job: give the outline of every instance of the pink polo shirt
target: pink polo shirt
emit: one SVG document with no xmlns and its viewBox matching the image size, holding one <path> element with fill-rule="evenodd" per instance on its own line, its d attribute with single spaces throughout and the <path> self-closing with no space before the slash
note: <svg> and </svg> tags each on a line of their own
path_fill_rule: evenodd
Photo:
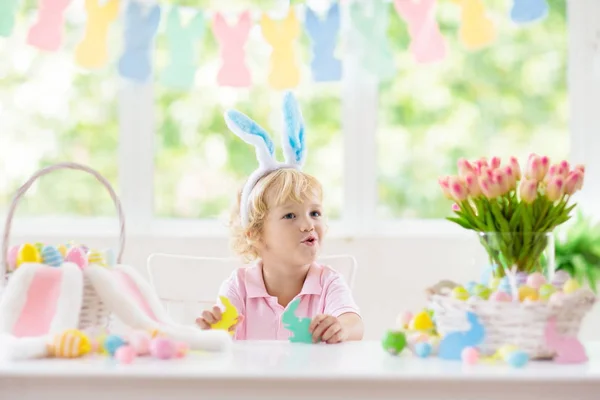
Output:
<svg viewBox="0 0 600 400">
<path fill-rule="evenodd" d="M 244 320 L 237 328 L 234 339 L 239 340 L 287 340 L 291 334 L 282 324 L 281 318 L 285 308 L 279 304 L 277 298 L 268 294 L 264 282 L 262 272 L 262 263 L 259 262 L 252 266 L 237 269 L 232 274 L 221 286 L 219 292 L 219 296 L 226 296 L 237 309 L 240 314 L 244 315 Z M 310 268 L 301 291 L 295 298 L 301 298 L 296 314 L 299 317 L 307 317 L 312 318 L 319 314 L 325 314 L 337 317 L 345 313 L 352 312 L 360 315 L 358 307 L 355 303 L 350 289 L 342 275 L 327 266 L 319 265 L 315 263 Z"/>
</svg>

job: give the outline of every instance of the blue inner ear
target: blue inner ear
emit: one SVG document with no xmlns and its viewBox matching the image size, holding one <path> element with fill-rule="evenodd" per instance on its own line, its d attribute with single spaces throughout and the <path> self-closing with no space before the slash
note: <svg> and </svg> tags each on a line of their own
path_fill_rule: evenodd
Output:
<svg viewBox="0 0 600 400">
<path fill-rule="evenodd" d="M 288 137 L 288 141 L 291 147 L 294 151 L 295 156 L 295 160 L 298 164 L 301 161 L 304 150 L 304 127 L 305 126 L 301 125 L 298 134 L 298 140 L 291 136 Z"/>
<path fill-rule="evenodd" d="M 275 149 L 274 144 L 270 138 L 267 132 L 256 123 L 244 114 L 240 112 L 235 110 L 230 110 L 228 114 L 229 119 L 233 122 L 244 132 L 250 135 L 253 135 L 261 137 L 265 143 L 268 150 L 271 155 L 273 155 Z"/>
<path fill-rule="evenodd" d="M 284 100 L 284 115 L 289 145 L 294 150 L 296 162 L 300 162 L 305 148 L 304 143 L 304 125 L 302 122 L 297 103 L 295 99 L 291 93 L 286 93 Z"/>
</svg>

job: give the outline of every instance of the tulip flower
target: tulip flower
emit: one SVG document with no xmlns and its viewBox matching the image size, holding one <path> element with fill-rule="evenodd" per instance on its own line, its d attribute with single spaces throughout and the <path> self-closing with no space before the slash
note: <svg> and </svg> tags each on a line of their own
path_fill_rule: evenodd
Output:
<svg viewBox="0 0 600 400">
<path fill-rule="evenodd" d="M 485 176 L 480 176 L 478 180 L 479 185 L 484 196 L 489 199 L 492 199 L 497 197 L 499 193 L 499 189 L 493 180 Z"/>
<path fill-rule="evenodd" d="M 459 203 L 467 199 L 468 195 L 468 191 L 466 186 L 463 182 L 459 177 L 450 177 L 448 182 L 449 186 L 450 194 L 455 201 Z"/>
<path fill-rule="evenodd" d="M 490 162 L 491 169 L 496 169 L 500 167 L 501 163 L 501 159 L 498 157 L 492 157 L 491 161 Z"/>
<path fill-rule="evenodd" d="M 493 171 L 493 181 L 496 186 L 498 191 L 498 195 L 503 195 L 509 192 L 510 188 L 510 182 L 509 180 L 502 169 L 497 169 Z"/>
<path fill-rule="evenodd" d="M 518 161 L 516 157 L 510 157 L 509 161 L 509 165 L 512 167 L 516 181 L 519 181 L 521 178 L 521 169 Z"/>
<path fill-rule="evenodd" d="M 564 185 L 564 179 L 560 176 L 555 176 L 550 179 L 546 188 L 546 197 L 552 202 L 556 201 L 562 197 L 565 188 Z"/>
<path fill-rule="evenodd" d="M 509 165 L 508 165 L 503 168 L 504 177 L 505 176 L 506 177 L 508 184 L 508 191 L 515 190 L 516 188 L 517 181 L 516 176 L 514 172 L 513 166 Z"/>
<path fill-rule="evenodd" d="M 452 209 L 452 210 L 456 212 L 460 211 L 460 208 L 458 204 L 454 203 L 453 202 Z"/>
<path fill-rule="evenodd" d="M 577 165 L 576 165 L 574 169 L 577 170 L 581 171 L 584 175 L 585 171 L 585 166 L 580 164 L 579 164 Z"/>
<path fill-rule="evenodd" d="M 574 169 L 576 170 L 571 171 L 568 176 L 565 182 L 564 192 L 568 195 L 571 195 L 582 188 L 584 175 L 579 169 Z"/>
<path fill-rule="evenodd" d="M 537 188 L 538 182 L 534 179 L 525 179 L 521 181 L 519 189 L 519 194 L 522 201 L 528 204 L 530 204 L 536 199 L 537 195 Z"/>
<path fill-rule="evenodd" d="M 477 197 L 481 195 L 482 193 L 479 184 L 477 176 L 473 173 L 468 173 L 463 179 L 464 182 L 468 191 L 468 194 L 472 197 Z"/>
<path fill-rule="evenodd" d="M 463 177 L 463 178 L 468 174 L 474 174 L 475 172 L 475 167 L 467 160 L 463 158 L 462 158 L 458 160 L 458 171 L 459 177 Z"/>
<path fill-rule="evenodd" d="M 547 172 L 549 168 L 549 161 L 547 157 L 541 157 L 534 154 L 529 159 L 526 168 L 525 173 L 525 177 L 530 180 L 542 181 Z"/>
<path fill-rule="evenodd" d="M 440 186 L 445 197 L 449 199 L 453 199 L 452 198 L 450 191 L 449 182 L 450 177 L 449 176 L 445 176 L 438 179 L 438 182 Z"/>
</svg>

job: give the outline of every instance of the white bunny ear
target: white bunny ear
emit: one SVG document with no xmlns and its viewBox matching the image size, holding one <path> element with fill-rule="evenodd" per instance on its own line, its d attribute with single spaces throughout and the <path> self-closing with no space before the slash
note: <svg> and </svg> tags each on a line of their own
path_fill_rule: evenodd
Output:
<svg viewBox="0 0 600 400">
<path fill-rule="evenodd" d="M 284 131 L 282 146 L 286 163 L 302 167 L 306 157 L 305 130 L 303 119 L 299 106 L 294 96 L 291 92 L 286 92 L 283 101 Z"/>
<path fill-rule="evenodd" d="M 231 131 L 247 143 L 255 146 L 257 159 L 260 167 L 264 168 L 275 164 L 274 153 L 275 147 L 273 142 L 267 132 L 253 120 L 244 114 L 236 110 L 227 110 L 224 115 L 226 124 Z"/>
</svg>

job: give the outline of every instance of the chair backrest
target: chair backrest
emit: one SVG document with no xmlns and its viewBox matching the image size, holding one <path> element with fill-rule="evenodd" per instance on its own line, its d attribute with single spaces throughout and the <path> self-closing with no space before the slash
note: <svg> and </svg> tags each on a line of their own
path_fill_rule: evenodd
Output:
<svg viewBox="0 0 600 400">
<path fill-rule="evenodd" d="M 212 307 L 215 303 L 221 283 L 236 269 L 244 265 L 236 258 L 222 258 L 191 256 L 160 253 L 156 253 L 149 256 L 147 263 L 147 270 L 150 282 L 159 298 L 172 318 L 177 322 L 189 325 L 194 324 L 195 318 L 199 316 L 203 310 Z M 350 288 L 354 287 L 357 264 L 353 256 L 346 255 L 322 256 L 317 262 L 330 266 L 345 278 Z"/>
</svg>

